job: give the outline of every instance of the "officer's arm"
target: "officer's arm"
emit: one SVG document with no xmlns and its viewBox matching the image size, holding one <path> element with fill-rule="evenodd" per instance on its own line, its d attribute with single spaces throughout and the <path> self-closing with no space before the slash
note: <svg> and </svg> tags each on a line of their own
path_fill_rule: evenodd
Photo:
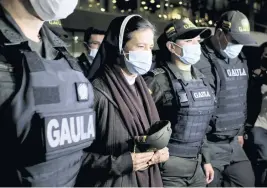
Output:
<svg viewBox="0 0 267 188">
<path fill-rule="evenodd" d="M 13 70 L 9 64 L 5 60 L 1 59 L 1 53 L 0 55 L 0 119 L 1 129 L 0 140 L 1 156 L 0 154 L 1 167 L 0 171 L 1 177 L 0 186 L 6 186 L 11 185 L 16 186 L 20 185 L 20 180 L 17 173 L 17 167 L 18 163 L 16 145 L 17 144 L 16 135 L 17 135 L 15 127 L 8 123 L 9 118 L 7 121 L 8 116 L 3 115 L 9 107 L 11 99 L 14 95 L 15 90 L 15 86 L 13 74 Z"/>
<path fill-rule="evenodd" d="M 245 125 L 243 125 L 239 130 L 238 134 L 236 135 L 239 136 L 243 136 L 245 133 Z"/>
<path fill-rule="evenodd" d="M 9 65 L 6 61 L 5 62 L 3 56 L 2 59 L 0 54 L 0 109 L 3 110 L 4 110 L 5 107 L 3 106 L 7 103 L 6 102 L 11 96 L 14 93 L 15 89 L 14 79 L 13 75 L 13 71 L 14 71 L 10 64 Z"/>
<path fill-rule="evenodd" d="M 109 133 L 107 128 L 110 123 L 109 121 L 110 113 L 110 105 L 108 99 L 101 93 L 97 90 L 94 90 L 95 99 L 96 123 L 96 139 L 93 143 L 89 148 L 85 150 L 86 153 L 84 157 L 83 167 L 82 168 L 81 173 L 87 175 L 86 170 L 94 170 L 100 172 L 104 175 L 118 176 L 122 176 L 123 174 L 127 174 L 133 171 L 133 165 L 130 151 L 119 156 L 109 155 L 103 155 L 105 148 L 109 144 L 114 144 L 112 143 L 106 143 L 108 142 L 105 135 Z"/>
<path fill-rule="evenodd" d="M 200 61 L 193 66 L 195 67 L 205 76 L 213 90 L 216 91 L 216 80 L 217 74 L 215 69 L 214 66 L 212 66 L 207 57 L 206 57 L 202 54 Z"/>
<path fill-rule="evenodd" d="M 202 162 L 203 164 L 207 164 L 211 162 L 210 155 L 210 153 L 209 144 L 208 144 L 206 136 L 205 137 L 203 141 L 203 144 L 201 149 L 202 157 Z"/>
</svg>

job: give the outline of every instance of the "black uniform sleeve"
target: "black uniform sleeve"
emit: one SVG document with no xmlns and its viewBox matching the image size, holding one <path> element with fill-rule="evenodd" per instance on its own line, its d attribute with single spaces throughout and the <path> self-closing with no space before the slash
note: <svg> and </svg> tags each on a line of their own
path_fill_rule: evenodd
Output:
<svg viewBox="0 0 267 188">
<path fill-rule="evenodd" d="M 202 157 L 202 162 L 205 164 L 207 164 L 211 162 L 210 155 L 210 150 L 209 145 L 207 141 L 207 140 L 206 136 L 203 141 L 203 144 L 201 149 Z"/>
<path fill-rule="evenodd" d="M 238 136 L 243 136 L 245 133 L 245 128 L 248 116 L 247 113 L 248 115 L 248 104 L 249 100 L 248 100 L 250 84 L 250 76 L 248 73 L 247 77 L 248 75 L 248 80 L 247 82 L 248 86 L 247 91 L 247 95 L 246 110 L 246 118 L 244 124 L 240 129 L 237 135 Z M 247 64 L 247 60 L 243 58 L 241 59 L 245 64 L 247 73 L 248 72 L 249 72 Z M 241 54 L 241 58 L 243 56 L 245 56 Z"/>
<path fill-rule="evenodd" d="M 15 90 L 14 75 L 13 77 L 14 71 L 14 70 L 12 66 L 5 61 L 3 57 L 1 59 L 1 54 L 0 57 L 0 109 L 3 110 L 4 110 L 5 107 L 4 106 L 5 102 L 9 99 L 14 92 Z"/>
<path fill-rule="evenodd" d="M 0 55 L 0 119 L 1 125 L 0 142 L 1 154 L 0 158 L 1 164 L 0 175 L 1 177 L 0 186 L 12 186 L 16 187 L 21 185 L 21 181 L 19 178 L 17 171 L 19 161 L 17 158 L 18 150 L 16 149 L 17 143 L 17 134 L 16 129 L 14 125 L 9 123 L 10 118 L 4 114 L 7 112 L 10 103 L 13 98 L 15 91 L 15 80 L 13 74 L 14 74 L 14 70 L 8 62 Z"/>
<path fill-rule="evenodd" d="M 204 73 L 204 75 L 210 84 L 213 90 L 216 91 L 216 73 L 214 68 L 210 63 L 208 59 L 205 55 L 202 54 L 201 57 L 200 61 L 195 65 L 194 65 L 203 75 Z"/>
</svg>

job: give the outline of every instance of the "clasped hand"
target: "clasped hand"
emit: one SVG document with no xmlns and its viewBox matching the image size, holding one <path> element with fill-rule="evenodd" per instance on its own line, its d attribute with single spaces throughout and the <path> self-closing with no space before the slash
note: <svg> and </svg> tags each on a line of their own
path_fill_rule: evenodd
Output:
<svg viewBox="0 0 267 188">
<path fill-rule="evenodd" d="M 164 162 L 168 160 L 169 158 L 169 151 L 167 147 L 164 148 L 160 150 L 155 151 L 157 152 L 151 152 L 135 153 L 131 153 L 132 160 L 133 162 L 133 170 L 136 171 L 143 170 L 147 168 L 151 165 L 152 165 Z"/>
</svg>

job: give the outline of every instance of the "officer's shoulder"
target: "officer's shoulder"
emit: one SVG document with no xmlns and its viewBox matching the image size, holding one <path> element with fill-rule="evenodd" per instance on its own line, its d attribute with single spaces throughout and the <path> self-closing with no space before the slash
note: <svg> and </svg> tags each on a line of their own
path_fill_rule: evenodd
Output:
<svg viewBox="0 0 267 188">
<path fill-rule="evenodd" d="M 157 83 L 165 82 L 166 78 L 166 71 L 162 68 L 156 68 L 150 71 L 145 75 L 143 76 L 145 80 L 147 83 L 148 84 L 154 83 L 159 82 Z"/>
<path fill-rule="evenodd" d="M 149 73 L 148 71 L 148 74 L 144 76 L 144 79 L 147 84 L 149 88 L 158 87 L 162 86 L 167 84 L 168 82 L 167 72 L 162 68 L 157 68 L 153 70 L 152 69 Z"/>
<path fill-rule="evenodd" d="M 161 76 L 165 73 L 165 70 L 162 68 L 156 68 L 154 69 L 150 71 L 149 71 L 147 75 L 150 76 L 154 77 Z"/>
<path fill-rule="evenodd" d="M 11 66 L 10 62 L 8 62 L 5 56 L 0 52 L 0 66 L 1 70 L 6 70 L 4 69 L 8 70 Z"/>
<path fill-rule="evenodd" d="M 207 57 L 203 54 L 202 54 L 200 59 L 199 62 L 198 62 L 193 66 L 195 67 L 199 70 L 207 68 L 210 68 L 211 66 L 210 60 L 207 58 L 209 57 Z"/>
</svg>

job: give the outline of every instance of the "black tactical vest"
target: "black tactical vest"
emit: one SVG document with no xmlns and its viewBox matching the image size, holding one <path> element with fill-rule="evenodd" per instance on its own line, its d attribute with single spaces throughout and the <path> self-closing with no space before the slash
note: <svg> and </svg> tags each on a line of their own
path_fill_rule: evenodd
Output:
<svg viewBox="0 0 267 188">
<path fill-rule="evenodd" d="M 177 77 L 168 70 L 169 76 L 171 81 L 173 89 L 175 101 L 176 102 L 173 106 L 173 109 L 176 113 L 176 117 L 172 119 L 172 135 L 168 147 L 171 155 L 182 157 L 197 157 L 199 153 L 211 119 L 215 106 L 215 97 L 209 85 L 206 81 L 203 75 L 199 78 L 195 80 L 188 81 L 184 81 L 182 77 Z"/>
<path fill-rule="evenodd" d="M 19 44 L 14 46 L 5 46 L 3 53 L 8 62 L 12 62 L 21 66 L 22 73 L 20 86 L 12 100 L 6 113 L 8 126 L 15 127 L 17 136 L 16 145 L 16 151 L 19 155 L 15 161 L 18 175 L 22 186 L 54 186 L 69 187 L 74 186 L 76 178 L 82 163 L 83 149 L 90 146 L 95 137 L 95 114 L 93 110 L 93 90 L 91 85 L 83 74 L 75 59 L 70 56 L 64 48 L 58 48 L 61 58 L 57 60 L 47 60 L 40 57 L 37 53 L 30 50 L 27 44 Z"/>
<path fill-rule="evenodd" d="M 217 58 L 213 62 L 213 66 L 215 66 L 216 71 L 218 74 L 220 79 L 217 86 L 217 98 L 218 102 L 216 111 L 211 124 L 215 130 L 216 134 L 221 135 L 225 135 L 231 137 L 233 137 L 237 135 L 240 129 L 245 123 L 246 118 L 247 102 L 248 75 L 247 65 L 239 58 L 232 59 L 229 64 L 222 60 Z"/>
<path fill-rule="evenodd" d="M 246 120 L 247 110 L 247 100 L 248 78 L 248 70 L 247 66 L 246 61 L 242 54 L 237 57 L 233 59 L 229 59 L 224 60 L 220 58 L 218 58 L 214 52 L 209 51 L 206 45 L 202 45 L 202 50 L 204 57 L 202 57 L 210 62 L 199 62 L 210 66 L 211 70 L 215 70 L 213 72 L 215 78 L 216 86 L 217 108 L 211 122 L 212 129 L 211 134 L 208 135 L 208 140 L 212 141 L 223 140 L 230 138 L 231 139 L 236 136 L 244 125 Z M 229 62 L 225 61 L 229 60 Z"/>
</svg>

